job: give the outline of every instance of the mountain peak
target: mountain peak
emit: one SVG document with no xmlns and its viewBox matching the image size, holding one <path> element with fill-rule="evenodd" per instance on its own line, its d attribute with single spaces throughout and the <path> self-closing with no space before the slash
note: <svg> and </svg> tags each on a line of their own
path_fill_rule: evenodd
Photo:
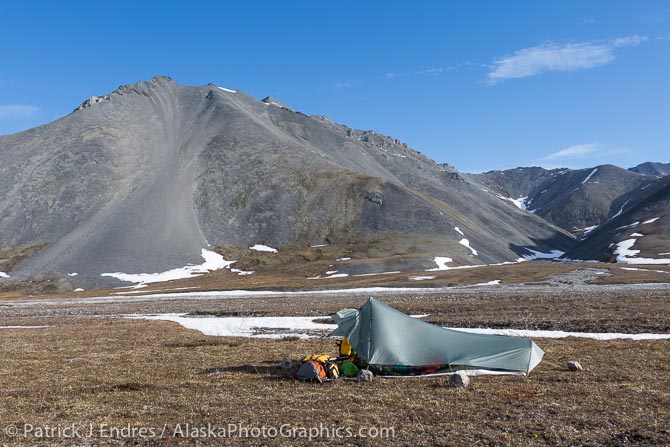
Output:
<svg viewBox="0 0 670 447">
<path fill-rule="evenodd" d="M 667 175 L 670 175 L 670 163 L 650 162 L 646 162 L 638 165 L 628 169 L 631 171 L 642 174 L 653 175 L 659 177 Z"/>
</svg>

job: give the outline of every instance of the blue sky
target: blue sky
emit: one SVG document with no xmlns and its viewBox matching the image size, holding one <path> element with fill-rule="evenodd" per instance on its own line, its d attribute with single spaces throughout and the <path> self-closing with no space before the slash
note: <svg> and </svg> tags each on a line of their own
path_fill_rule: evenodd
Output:
<svg viewBox="0 0 670 447">
<path fill-rule="evenodd" d="M 402 140 L 439 162 L 447 162 L 468 173 L 532 165 L 579 168 L 608 163 L 629 167 L 644 161 L 670 162 L 670 3 L 666 1 L 463 1 L 359 2 L 272 1 L 222 2 L 144 2 L 38 1 L 4 2 L 0 19 L 1 62 L 0 67 L 0 134 L 8 134 L 48 122 L 65 115 L 87 97 L 107 93 L 120 86 L 164 74 L 185 85 L 215 84 L 241 90 L 260 98 L 270 94 L 303 113 L 324 115 L 355 128 L 375 130 Z"/>
</svg>

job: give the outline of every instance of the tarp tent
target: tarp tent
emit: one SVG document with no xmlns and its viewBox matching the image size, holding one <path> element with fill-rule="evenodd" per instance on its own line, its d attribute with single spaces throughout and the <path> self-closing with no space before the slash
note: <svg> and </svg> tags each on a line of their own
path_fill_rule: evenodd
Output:
<svg viewBox="0 0 670 447">
<path fill-rule="evenodd" d="M 544 353 L 531 339 L 504 336 L 473 334 L 444 328 L 430 324 L 396 310 L 371 297 L 360 309 L 345 309 L 332 316 L 339 327 L 329 335 L 347 338 L 358 355 L 367 362 L 376 373 L 384 375 L 416 375 L 432 373 L 445 373 L 461 370 L 468 370 L 474 374 L 485 371 L 524 375 L 529 373 L 541 360 Z"/>
</svg>

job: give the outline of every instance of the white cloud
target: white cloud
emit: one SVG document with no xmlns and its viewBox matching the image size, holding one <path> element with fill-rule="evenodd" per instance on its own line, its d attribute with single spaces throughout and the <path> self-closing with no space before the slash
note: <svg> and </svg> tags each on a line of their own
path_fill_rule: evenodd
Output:
<svg viewBox="0 0 670 447">
<path fill-rule="evenodd" d="M 598 150 L 598 144 L 593 143 L 587 144 L 575 145 L 555 152 L 548 155 L 544 157 L 544 160 L 550 160 L 560 158 L 576 157 L 580 157 Z"/>
<path fill-rule="evenodd" d="M 617 48 L 635 46 L 647 41 L 647 37 L 635 35 L 625 37 L 603 42 L 587 42 L 563 44 L 558 44 L 551 42 L 538 46 L 522 49 L 508 55 L 494 59 L 492 70 L 488 75 L 488 84 L 493 85 L 504 79 L 521 78 L 532 76 L 551 71 L 572 71 L 592 68 L 608 64 L 615 59 L 614 50 Z"/>
<path fill-rule="evenodd" d="M 621 47 L 636 46 L 649 40 L 649 38 L 645 36 L 635 35 L 625 37 L 616 39 L 611 43 L 616 47 Z"/>
<path fill-rule="evenodd" d="M 27 105 L 0 105 L 0 119 L 22 119 L 35 117 L 40 111 L 40 109 L 36 107 Z"/>
</svg>

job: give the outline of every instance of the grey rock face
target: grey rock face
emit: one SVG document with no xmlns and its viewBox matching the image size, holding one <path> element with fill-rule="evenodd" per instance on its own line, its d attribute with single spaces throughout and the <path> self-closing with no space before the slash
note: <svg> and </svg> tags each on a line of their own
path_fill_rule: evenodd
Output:
<svg viewBox="0 0 670 447">
<path fill-rule="evenodd" d="M 459 371 L 449 376 L 449 385 L 453 387 L 466 388 L 470 386 L 470 379 L 463 371 Z"/>
<path fill-rule="evenodd" d="M 568 360 L 567 365 L 568 370 L 573 371 L 583 371 L 584 369 L 580 363 L 576 361 L 569 361 Z"/>
<path fill-rule="evenodd" d="M 105 95 L 101 97 L 93 96 L 87 100 L 83 102 L 82 103 L 79 107 L 74 110 L 76 111 L 82 110 L 84 109 L 92 106 L 93 105 L 109 99 L 109 95 Z"/>
<path fill-rule="evenodd" d="M 574 245 L 574 238 L 536 216 L 521 211 L 486 192 L 448 165 L 439 165 L 397 140 L 371 132 L 354 130 L 320 117 L 311 117 L 283 106 L 271 106 L 244 94 L 212 86 L 192 87 L 180 85 L 163 76 L 122 87 L 99 100 L 87 101 L 86 106 L 51 124 L 0 138 L 0 240 L 7 247 L 46 242 L 46 248 L 13 270 L 13 278 L 49 272 L 78 273 L 72 280 L 75 286 L 124 285 L 115 280 L 100 277 L 101 272 L 151 273 L 203 262 L 199 253 L 209 245 L 247 247 L 259 241 L 277 248 L 293 245 L 305 246 L 317 240 L 343 244 L 355 238 L 368 237 L 392 241 L 385 249 L 389 255 L 417 253 L 418 266 L 435 256 L 451 256 L 456 264 L 481 264 L 516 260 L 516 246 L 526 246 L 543 251 L 555 248 L 566 251 Z M 479 253 L 476 257 L 459 242 L 464 236 Z"/>
<path fill-rule="evenodd" d="M 360 382 L 372 382 L 374 376 L 372 372 L 364 369 L 359 371 L 357 375 L 357 380 Z"/>
</svg>

